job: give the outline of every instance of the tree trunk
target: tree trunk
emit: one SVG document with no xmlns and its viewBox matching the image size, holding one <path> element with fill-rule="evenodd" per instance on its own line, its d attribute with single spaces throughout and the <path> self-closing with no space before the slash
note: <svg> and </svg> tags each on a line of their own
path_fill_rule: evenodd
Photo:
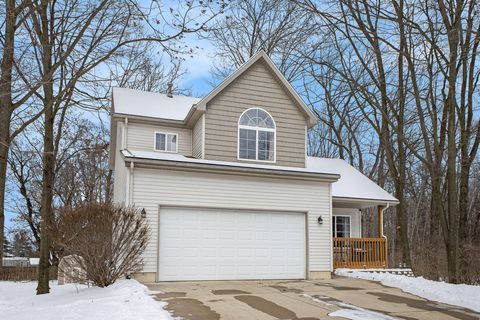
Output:
<svg viewBox="0 0 480 320">
<path fill-rule="evenodd" d="M 462 156 L 460 169 L 459 186 L 459 237 L 460 241 L 466 242 L 470 240 L 471 235 L 468 230 L 469 218 L 469 211 L 468 204 L 470 195 L 469 192 L 469 180 L 471 164 L 467 158 L 468 154 L 462 150 Z M 462 149 L 464 148 L 463 144 L 467 145 L 468 141 L 462 141 Z"/>
<path fill-rule="evenodd" d="M 408 236 L 407 219 L 404 200 L 405 201 L 404 191 L 405 185 L 402 178 L 398 178 L 395 183 L 395 195 L 399 200 L 399 204 L 395 207 L 396 213 L 396 219 L 397 233 L 395 250 L 401 254 L 402 261 L 401 262 L 406 264 L 411 268 L 411 261 L 409 240 Z"/>
<path fill-rule="evenodd" d="M 41 227 L 40 258 L 38 278 L 37 294 L 42 294 L 49 293 L 49 268 L 51 264 L 50 257 L 51 240 L 50 237 L 50 230 L 53 220 L 53 194 L 55 167 L 55 159 L 54 154 L 55 150 L 54 133 L 55 112 L 54 109 L 54 95 L 53 80 L 53 76 L 44 82 L 43 88 L 44 94 L 44 132 L 42 193 L 40 214 L 41 218 Z M 42 63 L 44 74 L 51 74 L 53 53 L 50 35 L 50 23 L 48 15 L 48 2 L 43 2 L 38 9 L 40 17 L 42 31 L 40 35 L 40 39 L 42 46 Z M 54 10 L 53 7 L 49 10 Z"/>
<path fill-rule="evenodd" d="M 40 258 L 38 278 L 37 294 L 42 294 L 49 293 L 49 278 L 50 256 L 50 248 L 51 244 L 50 237 L 50 227 L 53 220 L 52 204 L 53 200 L 54 166 L 54 147 L 53 138 L 54 134 L 53 130 L 54 120 L 54 116 L 52 108 L 51 99 L 50 102 L 50 106 L 46 108 L 45 113 L 44 151 L 43 164 L 42 194 L 40 215 L 41 217 L 41 225 Z"/>
<path fill-rule="evenodd" d="M 9 121 L 4 121 L 4 118 L 9 116 L 3 106 L 0 111 L 0 123 L 4 123 L 6 125 L 2 125 L 0 129 L 0 267 L 4 266 L 3 265 L 3 249 L 4 237 L 4 228 L 5 216 L 4 214 L 5 206 L 6 176 L 7 172 L 7 165 L 9 133 Z"/>
<path fill-rule="evenodd" d="M 0 268 L 3 264 L 3 253 L 5 210 L 6 170 L 7 172 L 7 160 L 10 141 L 10 119 L 12 111 L 12 75 L 15 43 L 16 15 L 15 0 L 7 0 L 5 3 L 5 9 L 3 54 L 0 69 L 0 122 L 1 126 L 0 133 Z"/>
</svg>

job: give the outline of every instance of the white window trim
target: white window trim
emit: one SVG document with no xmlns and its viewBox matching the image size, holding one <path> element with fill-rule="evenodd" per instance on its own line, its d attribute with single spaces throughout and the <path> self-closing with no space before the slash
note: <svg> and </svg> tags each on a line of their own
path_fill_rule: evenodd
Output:
<svg viewBox="0 0 480 320">
<path fill-rule="evenodd" d="M 153 150 L 157 152 L 176 153 L 178 153 L 178 143 L 179 145 L 178 133 L 169 132 L 159 131 L 155 131 L 154 133 L 154 137 Z M 161 150 L 156 148 L 156 138 L 157 134 L 165 134 L 165 136 L 170 135 L 175 135 L 176 137 L 175 151 Z M 165 140 L 165 148 L 167 144 L 167 143 Z"/>
<path fill-rule="evenodd" d="M 336 222 L 336 217 L 348 217 L 349 219 L 349 233 L 350 233 L 348 238 L 352 238 L 352 216 L 350 215 L 335 214 L 331 216 L 333 217 L 331 218 L 335 218 L 335 223 L 332 223 L 332 230 L 334 234 L 333 238 L 334 237 L 335 238 L 337 237 Z"/>
<path fill-rule="evenodd" d="M 261 108 L 257 107 L 253 107 L 246 110 L 242 113 L 238 119 L 237 124 L 237 160 L 242 161 L 258 162 L 269 163 L 276 163 L 276 156 L 277 146 L 276 139 L 277 141 L 276 127 L 277 129 L 276 123 L 274 119 L 269 112 Z M 258 109 L 263 111 L 269 115 L 273 122 L 275 128 L 263 128 L 255 127 L 244 125 L 240 125 L 240 120 L 244 114 L 248 111 L 254 109 Z M 248 159 L 240 158 L 240 129 L 256 130 L 256 159 Z M 258 131 L 268 131 L 274 133 L 274 155 L 273 160 L 258 160 Z"/>
</svg>

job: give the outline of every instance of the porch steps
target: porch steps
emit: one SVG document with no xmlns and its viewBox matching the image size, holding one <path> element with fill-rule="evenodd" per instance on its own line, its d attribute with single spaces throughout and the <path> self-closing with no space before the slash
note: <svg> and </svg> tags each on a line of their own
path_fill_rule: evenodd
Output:
<svg viewBox="0 0 480 320">
<path fill-rule="evenodd" d="M 397 275 L 402 275 L 410 277 L 414 277 L 415 276 L 411 268 L 389 268 L 385 269 L 356 269 L 354 270 L 358 272 L 371 273 L 387 273 Z"/>
</svg>

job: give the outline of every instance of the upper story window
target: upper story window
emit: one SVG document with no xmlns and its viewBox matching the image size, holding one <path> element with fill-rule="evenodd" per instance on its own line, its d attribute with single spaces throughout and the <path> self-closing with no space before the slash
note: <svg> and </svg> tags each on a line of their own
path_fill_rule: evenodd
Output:
<svg viewBox="0 0 480 320">
<path fill-rule="evenodd" d="M 238 158 L 244 160 L 253 160 L 260 161 L 275 162 L 275 141 L 276 127 L 273 119 L 268 112 L 259 108 L 252 108 L 245 111 L 240 117 L 238 125 Z"/>
<path fill-rule="evenodd" d="M 176 153 L 177 151 L 177 142 L 178 138 L 176 133 L 172 133 L 155 132 L 155 143 L 154 150 L 157 151 L 173 152 Z"/>
</svg>

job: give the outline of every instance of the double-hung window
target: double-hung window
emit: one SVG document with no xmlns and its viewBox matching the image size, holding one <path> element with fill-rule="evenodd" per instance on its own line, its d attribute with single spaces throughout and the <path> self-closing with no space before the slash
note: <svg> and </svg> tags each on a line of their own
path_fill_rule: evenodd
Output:
<svg viewBox="0 0 480 320">
<path fill-rule="evenodd" d="M 276 127 L 273 119 L 268 112 L 259 108 L 252 108 L 245 111 L 240 117 L 238 127 L 238 158 L 244 160 L 251 160 L 271 162 L 275 162 L 275 141 Z"/>
<path fill-rule="evenodd" d="M 333 237 L 344 238 L 349 238 L 351 234 L 351 223 L 350 216 L 333 216 L 332 219 L 332 223 Z"/>
<path fill-rule="evenodd" d="M 173 152 L 176 153 L 177 151 L 177 134 L 173 133 L 168 133 L 156 132 L 155 135 L 155 145 L 154 147 L 155 151 Z"/>
</svg>

